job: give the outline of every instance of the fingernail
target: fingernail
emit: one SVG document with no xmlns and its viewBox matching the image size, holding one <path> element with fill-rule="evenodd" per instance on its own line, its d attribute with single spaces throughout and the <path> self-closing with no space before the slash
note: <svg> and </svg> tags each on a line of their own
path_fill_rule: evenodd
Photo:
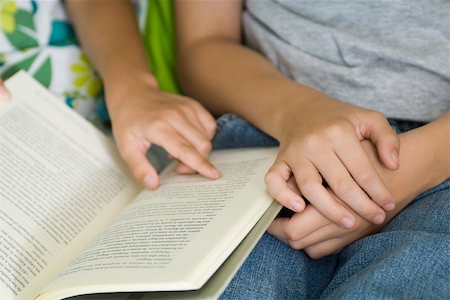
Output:
<svg viewBox="0 0 450 300">
<path fill-rule="evenodd" d="M 217 169 L 215 168 L 211 168 L 211 173 L 214 178 L 218 178 L 222 176 L 221 172 Z"/>
<path fill-rule="evenodd" d="M 379 224 L 383 223 L 384 219 L 384 215 L 383 214 L 379 214 L 375 216 L 372 220 L 374 224 Z"/>
<path fill-rule="evenodd" d="M 390 211 L 394 209 L 395 209 L 395 204 L 394 202 L 391 202 L 387 203 L 387 204 L 383 206 L 383 209 L 386 211 Z"/>
<path fill-rule="evenodd" d="M 341 226 L 344 228 L 348 229 L 353 227 L 354 222 L 352 218 L 348 217 L 345 217 L 341 219 Z"/>
<path fill-rule="evenodd" d="M 153 178 L 150 174 L 148 175 L 144 178 L 144 184 L 147 188 L 152 189 L 153 189 Z"/>
<path fill-rule="evenodd" d="M 294 201 L 291 201 L 291 206 L 295 212 L 299 212 L 303 210 L 304 208 L 304 207 L 303 203 L 300 202 L 296 200 L 292 200 Z"/>
</svg>

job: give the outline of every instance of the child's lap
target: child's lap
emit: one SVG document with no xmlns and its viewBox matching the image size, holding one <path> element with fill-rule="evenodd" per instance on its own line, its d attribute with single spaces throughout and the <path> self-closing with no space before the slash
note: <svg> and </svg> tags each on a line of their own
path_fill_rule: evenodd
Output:
<svg viewBox="0 0 450 300">
<path fill-rule="evenodd" d="M 301 251 L 295 251 L 267 233 L 263 237 L 223 294 L 223 299 L 269 299 L 354 298 L 417 298 L 438 299 L 450 294 L 450 276 L 448 255 L 450 250 L 450 179 L 438 186 L 427 191 L 419 196 L 378 233 L 359 240 L 344 248 L 340 253 L 317 260 L 311 260 Z M 276 146 L 277 142 L 236 116 L 227 115 L 218 120 L 218 132 L 213 144 L 217 148 L 264 146 Z M 390 121 L 394 128 L 399 132 L 416 127 L 419 124 Z"/>
<path fill-rule="evenodd" d="M 328 256 L 318 260 L 311 260 L 301 251 L 293 250 L 267 233 L 263 237 L 237 274 L 223 295 L 223 299 L 311 299 L 315 298 L 346 299 L 377 299 L 384 298 L 407 299 L 443 299 L 450 294 L 450 287 L 448 283 L 450 279 L 449 263 L 450 243 L 450 180 L 439 186 L 435 192 L 415 201 L 399 214 L 379 233 L 366 237 L 347 246 L 338 254 Z"/>
</svg>

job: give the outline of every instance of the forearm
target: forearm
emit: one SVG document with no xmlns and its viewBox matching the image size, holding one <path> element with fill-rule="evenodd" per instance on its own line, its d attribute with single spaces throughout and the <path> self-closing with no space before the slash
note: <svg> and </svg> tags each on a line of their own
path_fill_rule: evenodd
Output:
<svg viewBox="0 0 450 300">
<path fill-rule="evenodd" d="M 445 180 L 450 177 L 450 161 L 449 157 L 450 149 L 450 112 L 448 112 L 437 120 L 419 128 L 400 134 L 400 168 L 395 171 L 389 170 L 377 162 L 386 184 L 393 194 L 398 204 L 396 210 L 389 214 L 395 215 L 421 193 L 441 183 Z M 374 157 L 376 157 L 375 151 L 370 142 L 364 141 L 367 150 L 370 147 Z"/>
<path fill-rule="evenodd" d="M 129 0 L 118 0 L 110 1 L 102 0 L 98 1 L 82 0 L 66 0 L 65 2 L 69 16 L 75 28 L 78 37 L 82 45 L 84 50 L 99 73 L 107 87 L 111 85 L 119 85 L 126 86 L 126 82 L 130 79 L 130 74 L 134 78 L 141 78 L 152 81 L 156 87 L 156 82 L 153 77 L 149 72 L 144 49 L 139 32 L 134 11 L 132 5 Z"/>
<path fill-rule="evenodd" d="M 275 137 L 284 129 L 277 126 L 283 116 L 278 115 L 278 111 L 285 108 L 294 97 L 297 106 L 300 102 L 302 97 L 306 98 L 317 92 L 309 88 L 300 85 L 286 78 L 275 69 L 270 62 L 259 54 L 241 45 L 236 41 L 223 38 L 207 38 L 178 49 L 178 72 L 181 84 L 187 93 L 203 103 L 212 112 L 217 115 L 225 113 L 234 113 L 242 116 L 266 132 Z"/>
<path fill-rule="evenodd" d="M 200 101 L 215 114 L 221 114 L 230 112 L 241 115 L 253 123 L 259 125 L 264 124 L 263 116 L 273 116 L 274 105 L 283 102 L 283 96 L 288 93 L 290 89 L 297 89 L 296 85 L 282 77 L 266 59 L 249 49 L 245 48 L 236 42 L 224 39 L 217 38 L 204 40 L 179 52 L 178 69 L 181 83 L 186 91 Z"/>
</svg>

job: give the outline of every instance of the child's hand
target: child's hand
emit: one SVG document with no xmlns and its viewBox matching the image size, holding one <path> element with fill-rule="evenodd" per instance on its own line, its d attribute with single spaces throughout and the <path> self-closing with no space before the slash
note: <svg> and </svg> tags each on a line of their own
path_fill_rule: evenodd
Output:
<svg viewBox="0 0 450 300">
<path fill-rule="evenodd" d="M 384 168 L 378 160 L 376 150 L 371 142 L 363 140 L 362 145 L 364 150 L 369 156 L 376 167 L 378 173 L 388 184 L 391 189 L 395 191 L 396 201 L 396 206 L 394 210 L 388 213 L 386 218 L 382 224 L 375 225 L 362 218 L 335 195 L 331 189 L 327 188 L 328 192 L 335 201 L 351 212 L 355 221 L 354 226 L 350 229 L 345 229 L 333 223 L 327 218 L 312 204 L 307 205 L 304 211 L 295 214 L 289 218 L 279 218 L 274 221 L 269 228 L 269 232 L 293 248 L 298 250 L 303 249 L 311 258 L 316 259 L 336 252 L 353 242 L 363 237 L 374 233 L 378 231 L 407 205 L 417 192 L 410 194 L 410 190 L 404 190 L 410 184 L 408 179 L 405 178 L 404 173 L 394 172 Z M 300 193 L 295 181 L 292 177 L 287 183 L 292 192 Z"/>
<path fill-rule="evenodd" d="M 266 176 L 266 184 L 271 195 L 285 206 L 297 212 L 302 211 L 306 204 L 301 196 L 288 188 L 287 181 L 293 175 L 301 193 L 316 209 L 332 222 L 344 228 L 353 228 L 356 219 L 345 206 L 336 201 L 323 185 L 324 180 L 333 192 L 356 213 L 373 224 L 382 224 L 385 218 L 385 210 L 392 210 L 395 206 L 392 195 L 379 175 L 361 146 L 360 141 L 367 138 L 376 145 L 379 157 L 386 166 L 392 169 L 398 168 L 398 157 L 399 141 L 397 136 L 386 120 L 381 114 L 328 98 L 319 93 L 311 96 L 308 102 L 301 103 L 297 102 L 282 108 L 283 114 L 279 119 L 277 137 L 280 142 L 279 154 L 274 164 Z"/>
<path fill-rule="evenodd" d="M 353 212 L 355 223 L 351 229 L 345 229 L 333 223 L 321 214 L 313 205 L 309 204 L 304 211 L 295 214 L 289 218 L 279 218 L 275 219 L 268 229 L 269 232 L 294 249 L 299 250 L 304 250 L 309 257 L 316 259 L 335 253 L 355 241 L 363 237 L 374 233 L 381 229 L 384 225 L 375 225 L 365 220 Z M 329 191 L 333 198 L 344 206 L 345 204 L 339 200 L 331 190 Z"/>
<path fill-rule="evenodd" d="M 159 180 L 157 173 L 146 157 L 146 153 L 151 145 L 155 144 L 164 148 L 172 158 L 179 160 L 183 165 L 182 170 L 189 171 L 189 168 L 211 179 L 216 179 L 221 176 L 219 171 L 206 159 L 211 149 L 211 140 L 215 132 L 216 123 L 212 116 L 197 102 L 189 98 L 160 91 L 152 80 L 140 80 L 134 77 L 133 80 L 118 86 L 106 86 L 106 96 L 112 123 L 113 133 L 120 153 L 132 171 L 135 177 L 151 189 L 158 188 Z"/>
</svg>

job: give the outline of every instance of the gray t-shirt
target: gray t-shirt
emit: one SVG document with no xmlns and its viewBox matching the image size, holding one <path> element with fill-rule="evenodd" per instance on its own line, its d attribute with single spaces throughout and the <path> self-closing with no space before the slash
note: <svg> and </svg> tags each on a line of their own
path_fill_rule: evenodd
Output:
<svg viewBox="0 0 450 300">
<path fill-rule="evenodd" d="M 247 0 L 243 19 L 246 41 L 249 46 L 264 54 L 278 69 L 289 78 L 317 89 L 337 99 L 384 113 L 388 117 L 411 120 L 431 121 L 450 109 L 450 0 L 273 0 Z"/>
</svg>

